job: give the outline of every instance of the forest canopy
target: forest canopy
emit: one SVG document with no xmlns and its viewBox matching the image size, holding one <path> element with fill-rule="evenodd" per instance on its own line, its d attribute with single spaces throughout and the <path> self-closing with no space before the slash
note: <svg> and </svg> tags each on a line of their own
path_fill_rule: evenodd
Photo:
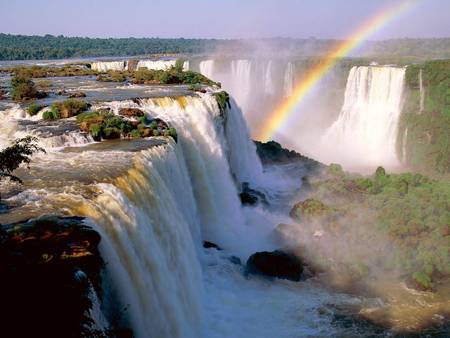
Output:
<svg viewBox="0 0 450 338">
<path fill-rule="evenodd" d="M 149 54 L 195 54 L 212 53 L 218 51 L 222 53 L 254 53 L 260 51 L 262 46 L 267 51 L 277 54 L 281 50 L 286 53 L 298 56 L 317 56 L 324 55 L 339 41 L 335 40 L 278 38 L 245 40 L 239 39 L 192 39 L 176 38 L 172 39 L 162 38 L 101 38 L 71 37 L 47 35 L 43 36 L 32 36 L 5 34 L 0 34 L 0 60 L 60 59 L 65 58 L 112 56 L 133 56 Z M 450 58 L 450 38 L 428 39 L 410 39 L 406 38 L 381 41 L 371 41 L 366 43 L 364 49 L 356 56 L 369 57 L 408 57 L 412 59 L 427 59 Z"/>
</svg>

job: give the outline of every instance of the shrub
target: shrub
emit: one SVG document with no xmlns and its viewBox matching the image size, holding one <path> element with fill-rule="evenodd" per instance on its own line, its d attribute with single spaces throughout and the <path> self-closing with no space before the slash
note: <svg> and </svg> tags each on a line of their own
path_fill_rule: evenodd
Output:
<svg viewBox="0 0 450 338">
<path fill-rule="evenodd" d="M 169 128 L 168 133 L 169 131 L 169 136 L 173 137 L 175 140 L 177 137 L 177 133 L 176 129 L 172 127 L 173 128 Z"/>
<path fill-rule="evenodd" d="M 220 110 L 223 113 L 226 109 L 230 107 L 230 99 L 229 94 L 225 91 L 215 92 L 214 95 L 215 97 Z"/>
<path fill-rule="evenodd" d="M 130 134 L 132 136 L 130 137 L 137 138 L 141 137 L 141 134 L 138 129 L 133 129 L 135 130 L 132 130 Z"/>
<path fill-rule="evenodd" d="M 27 109 L 28 114 L 31 116 L 32 116 L 36 115 L 39 111 L 45 107 L 47 107 L 44 105 L 36 104 L 32 103 L 34 104 L 29 105 Z"/>
<path fill-rule="evenodd" d="M 43 113 L 43 119 L 46 120 L 56 120 L 61 118 L 61 116 L 59 110 L 58 110 L 53 107 L 52 108 L 52 109 Z"/>
<path fill-rule="evenodd" d="M 16 76 L 11 79 L 11 95 L 14 100 L 21 100 L 30 99 L 38 97 L 38 91 L 36 90 L 34 82 L 28 77 L 22 76 Z"/>
<path fill-rule="evenodd" d="M 85 101 L 76 99 L 68 99 L 68 100 L 61 102 L 56 102 L 52 104 L 52 110 L 58 111 L 61 118 L 67 118 L 78 115 L 79 114 L 84 111 L 88 108 L 88 104 Z"/>
<path fill-rule="evenodd" d="M 93 136 L 94 140 L 98 140 L 102 138 L 101 137 L 102 129 L 100 125 L 96 124 L 91 124 L 89 127 L 89 133 Z"/>
<path fill-rule="evenodd" d="M 9 178 L 14 181 L 23 182 L 17 177 L 11 173 L 18 168 L 22 164 L 28 165 L 31 161 L 31 157 L 34 153 L 39 152 L 45 152 L 45 150 L 40 147 L 36 144 L 37 140 L 36 138 L 29 136 L 15 140 L 11 146 L 0 151 L 0 180 L 5 178 Z"/>
</svg>

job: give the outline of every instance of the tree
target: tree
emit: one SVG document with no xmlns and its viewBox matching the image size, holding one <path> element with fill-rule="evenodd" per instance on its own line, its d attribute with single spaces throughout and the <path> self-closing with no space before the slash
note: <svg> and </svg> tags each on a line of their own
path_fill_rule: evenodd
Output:
<svg viewBox="0 0 450 338">
<path fill-rule="evenodd" d="M 0 152 L 0 180 L 7 178 L 17 182 L 22 183 L 22 180 L 16 176 L 11 173 L 18 168 L 21 164 L 25 164 L 28 166 L 31 161 L 31 157 L 34 153 L 39 152 L 45 153 L 45 150 L 36 144 L 37 138 L 29 136 L 21 138 L 14 141 L 12 145 L 6 148 Z"/>
</svg>

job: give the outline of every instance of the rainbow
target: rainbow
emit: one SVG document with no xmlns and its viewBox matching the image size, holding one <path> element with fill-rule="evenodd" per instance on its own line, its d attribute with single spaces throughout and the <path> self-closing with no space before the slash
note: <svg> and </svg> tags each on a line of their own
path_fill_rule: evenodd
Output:
<svg viewBox="0 0 450 338">
<path fill-rule="evenodd" d="M 266 141 L 270 139 L 276 130 L 280 128 L 289 117 L 296 112 L 296 109 L 306 95 L 340 59 L 346 56 L 363 42 L 371 35 L 383 27 L 391 21 L 413 7 L 413 6 L 421 0 L 404 0 L 389 7 L 385 8 L 367 21 L 342 42 L 336 44 L 324 58 L 304 75 L 302 79 L 295 87 L 291 96 L 280 104 L 270 115 L 264 122 L 256 136 L 256 138 L 262 141 Z"/>
</svg>

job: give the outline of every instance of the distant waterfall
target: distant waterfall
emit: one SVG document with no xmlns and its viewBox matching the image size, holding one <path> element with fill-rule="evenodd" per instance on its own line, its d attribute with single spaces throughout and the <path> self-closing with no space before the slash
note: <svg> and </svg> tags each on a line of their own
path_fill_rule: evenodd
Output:
<svg viewBox="0 0 450 338">
<path fill-rule="evenodd" d="M 402 158 L 402 162 L 403 164 L 407 164 L 407 150 L 408 132 L 408 128 L 406 128 L 402 137 L 402 152 L 401 156 Z"/>
<path fill-rule="evenodd" d="M 252 61 L 243 59 L 241 60 L 235 60 L 231 61 L 231 79 L 232 93 L 241 106 L 244 110 L 248 109 L 250 101 L 251 85 L 252 85 L 251 81 L 252 79 L 251 75 L 252 65 Z"/>
<path fill-rule="evenodd" d="M 420 110 L 419 112 L 420 114 L 423 113 L 424 109 L 424 107 L 425 93 L 423 83 L 423 73 L 422 69 L 420 69 L 419 74 L 419 80 L 420 98 Z"/>
<path fill-rule="evenodd" d="M 295 71 L 293 62 L 288 62 L 286 66 L 286 68 L 284 76 L 283 94 L 286 98 L 292 95 L 294 86 L 294 75 Z"/>
<path fill-rule="evenodd" d="M 266 63 L 265 67 L 264 76 L 264 93 L 267 95 L 274 95 L 275 93 L 275 87 L 273 77 L 273 62 L 274 61 L 270 60 Z"/>
<path fill-rule="evenodd" d="M 349 164 L 358 164 L 371 166 L 382 165 L 397 165 L 396 146 L 398 123 L 401 110 L 405 73 L 405 68 L 387 67 L 353 67 L 350 71 L 346 87 L 344 103 L 340 115 L 322 138 L 323 146 L 328 151 L 327 158 L 332 161 L 343 161 Z"/>
<path fill-rule="evenodd" d="M 126 62 L 124 61 L 106 61 L 102 62 L 93 62 L 91 65 L 91 69 L 98 71 L 105 72 L 112 70 L 115 71 L 124 71 L 126 67 Z"/>
<path fill-rule="evenodd" d="M 201 61 L 199 65 L 199 69 L 200 73 L 207 77 L 211 79 L 214 79 L 214 60 L 204 60 L 206 61 Z"/>
<path fill-rule="evenodd" d="M 140 60 L 137 64 L 136 69 L 142 68 L 146 68 L 152 70 L 166 70 L 176 65 L 177 60 Z M 189 67 L 189 63 L 190 62 L 186 61 L 183 64 L 183 69 L 188 71 Z"/>
</svg>

